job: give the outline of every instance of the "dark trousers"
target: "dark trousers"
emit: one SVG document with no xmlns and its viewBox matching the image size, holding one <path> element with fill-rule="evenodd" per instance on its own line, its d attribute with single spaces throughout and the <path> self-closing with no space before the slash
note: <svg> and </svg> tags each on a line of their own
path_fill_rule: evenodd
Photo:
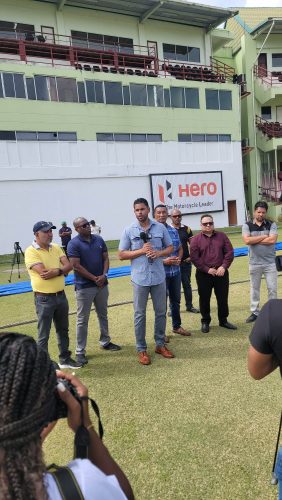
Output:
<svg viewBox="0 0 282 500">
<path fill-rule="evenodd" d="M 178 329 L 181 325 L 180 309 L 181 293 L 181 277 L 180 272 L 177 275 L 169 277 L 168 275 L 166 278 L 166 287 L 167 295 L 169 298 L 170 307 L 171 311 L 172 323 L 173 329 Z"/>
<path fill-rule="evenodd" d="M 191 309 L 192 305 L 193 307 L 192 298 L 191 277 L 192 264 L 188 262 L 182 262 L 180 266 L 181 276 L 181 280 L 185 298 L 186 308 L 187 309 Z"/>
<path fill-rule="evenodd" d="M 229 275 L 226 269 L 224 276 L 220 277 L 211 275 L 197 270 L 196 273 L 196 279 L 198 287 L 199 298 L 200 306 L 200 310 L 202 317 L 201 321 L 206 323 L 210 323 L 211 319 L 210 312 L 210 300 L 213 288 L 216 297 L 218 309 L 218 315 L 219 323 L 223 323 L 226 321 L 229 314 L 228 302 L 229 280 Z"/>
<path fill-rule="evenodd" d="M 64 292 L 60 295 L 35 295 L 35 304 L 38 321 L 38 345 L 44 350 L 48 351 L 48 343 L 52 322 L 54 322 L 56 332 L 59 351 L 59 358 L 62 363 L 70 358 L 69 343 L 69 334 L 68 336 L 69 324 L 68 315 L 69 309 L 68 302 Z"/>
</svg>

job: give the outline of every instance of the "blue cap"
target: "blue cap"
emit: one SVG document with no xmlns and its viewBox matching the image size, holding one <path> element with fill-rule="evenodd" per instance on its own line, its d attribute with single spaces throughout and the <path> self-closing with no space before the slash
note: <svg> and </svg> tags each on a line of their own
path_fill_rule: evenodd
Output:
<svg viewBox="0 0 282 500">
<path fill-rule="evenodd" d="M 51 229 L 56 229 L 56 225 L 55 227 L 52 222 L 40 221 L 36 223 L 35 223 L 33 227 L 33 232 L 34 234 L 39 231 L 47 232 L 48 231 Z"/>
</svg>

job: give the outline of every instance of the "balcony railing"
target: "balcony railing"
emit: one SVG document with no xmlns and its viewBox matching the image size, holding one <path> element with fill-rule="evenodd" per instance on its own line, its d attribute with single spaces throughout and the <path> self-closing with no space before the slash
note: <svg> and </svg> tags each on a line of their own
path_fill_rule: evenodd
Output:
<svg viewBox="0 0 282 500">
<path fill-rule="evenodd" d="M 282 85 L 282 72 L 280 71 L 269 71 L 263 66 L 254 66 L 254 75 L 255 77 L 260 79 L 261 81 L 269 86 L 277 86 Z"/>
<path fill-rule="evenodd" d="M 78 39 L 78 38 L 55 34 L 34 32 L 12 33 L 8 37 L 6 33 L 0 32 L 0 60 L 21 61 L 27 63 L 42 63 L 54 66 L 72 66 L 78 70 L 87 71 L 116 73 L 140 76 L 161 77 L 171 77 L 182 80 L 190 80 L 221 83 L 230 82 L 237 83 L 234 79 L 234 72 L 233 68 L 211 57 L 210 66 L 190 63 L 179 64 L 174 61 L 157 59 L 154 48 L 145 46 L 135 45 L 127 46 L 119 44 L 115 45 L 99 44 Z"/>
<path fill-rule="evenodd" d="M 282 138 L 282 124 L 279 122 L 271 122 L 264 119 L 257 115 L 256 116 L 256 126 L 263 134 L 267 135 L 270 139 L 275 138 Z"/>
</svg>

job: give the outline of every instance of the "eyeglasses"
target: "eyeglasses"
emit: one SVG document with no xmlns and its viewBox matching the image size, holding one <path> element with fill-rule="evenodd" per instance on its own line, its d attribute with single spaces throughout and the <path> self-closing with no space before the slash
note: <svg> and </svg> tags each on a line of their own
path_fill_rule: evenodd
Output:
<svg viewBox="0 0 282 500">
<path fill-rule="evenodd" d="M 90 224 L 91 223 L 87 222 L 85 223 L 76 227 L 80 228 L 84 228 L 84 229 L 90 226 Z"/>
<path fill-rule="evenodd" d="M 182 218 L 182 215 L 173 215 L 170 217 L 175 218 Z"/>
<path fill-rule="evenodd" d="M 215 224 L 212 222 L 205 222 L 207 223 L 202 223 L 201 222 L 202 226 L 207 227 L 208 226 L 212 226 Z"/>
</svg>

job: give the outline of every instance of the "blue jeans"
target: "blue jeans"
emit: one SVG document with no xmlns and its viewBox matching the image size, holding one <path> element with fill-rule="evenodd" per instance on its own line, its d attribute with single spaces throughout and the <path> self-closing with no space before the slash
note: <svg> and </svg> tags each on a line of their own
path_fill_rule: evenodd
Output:
<svg viewBox="0 0 282 500">
<path fill-rule="evenodd" d="M 152 299 L 155 315 L 154 334 L 154 338 L 156 345 L 161 347 L 165 345 L 166 314 L 166 282 L 164 281 L 158 285 L 146 286 L 141 286 L 132 282 L 134 299 L 134 320 L 136 343 L 136 348 L 138 352 L 147 351 L 147 346 L 145 337 L 146 335 L 146 310 L 148 298 L 150 293 Z"/>
<path fill-rule="evenodd" d="M 59 351 L 59 358 L 61 362 L 67 361 L 72 353 L 69 350 L 69 334 L 68 336 L 69 324 L 68 315 L 69 309 L 68 302 L 64 292 L 59 295 L 52 295 L 48 294 L 40 295 L 35 295 L 35 302 L 36 312 L 38 319 L 38 344 L 40 347 L 48 352 L 48 343 L 52 322 L 53 319 L 56 332 Z"/>
<path fill-rule="evenodd" d="M 181 293 L 181 276 L 180 272 L 174 276 L 169 277 L 168 275 L 166 278 L 166 287 L 167 295 L 169 298 L 170 307 L 172 320 L 172 325 L 173 329 L 178 329 L 181 325 L 180 309 Z"/>
<path fill-rule="evenodd" d="M 88 324 L 90 315 L 91 307 L 94 303 L 98 318 L 100 330 L 100 340 L 99 338 L 100 345 L 105 346 L 109 344 L 111 339 L 108 332 L 108 318 L 107 314 L 109 293 L 108 286 L 100 287 L 95 286 L 76 290 L 77 314 L 77 337 L 76 354 L 85 354 L 88 332 Z"/>
</svg>

